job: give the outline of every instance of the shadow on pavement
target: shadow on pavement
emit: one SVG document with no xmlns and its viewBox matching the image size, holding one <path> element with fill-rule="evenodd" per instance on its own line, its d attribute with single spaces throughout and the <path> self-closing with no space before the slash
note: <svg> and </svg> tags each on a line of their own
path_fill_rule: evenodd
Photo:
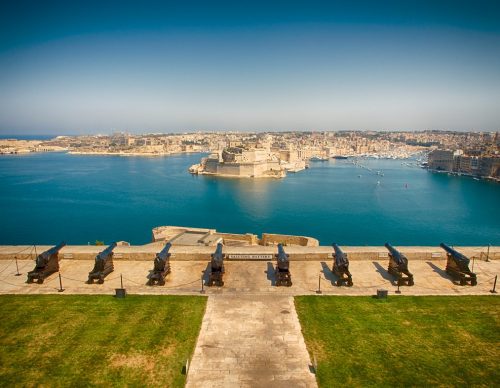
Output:
<svg viewBox="0 0 500 388">
<path fill-rule="evenodd" d="M 377 271 L 382 277 L 384 279 L 390 282 L 391 282 L 392 285 L 396 285 L 397 283 L 393 276 L 388 273 L 388 271 L 377 262 L 373 261 L 372 263 L 375 267 Z"/>
<path fill-rule="evenodd" d="M 322 270 L 325 279 L 326 279 L 331 282 L 332 285 L 335 285 L 338 278 L 331 270 L 328 266 L 326 262 L 321 262 Z"/>
<path fill-rule="evenodd" d="M 275 286 L 276 284 L 275 274 L 275 270 L 272 262 L 267 262 L 267 269 L 265 272 L 267 275 L 267 279 L 271 282 L 271 286 Z"/>
</svg>

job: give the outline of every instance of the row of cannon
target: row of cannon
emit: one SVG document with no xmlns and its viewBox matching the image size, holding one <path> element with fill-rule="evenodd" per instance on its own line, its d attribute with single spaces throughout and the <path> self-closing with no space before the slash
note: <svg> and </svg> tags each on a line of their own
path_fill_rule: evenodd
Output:
<svg viewBox="0 0 500 388">
<path fill-rule="evenodd" d="M 442 243 L 439 245 L 447 252 L 447 259 L 446 272 L 455 280 L 459 281 L 461 285 L 469 284 L 473 286 L 477 285 L 477 279 L 476 274 L 469 270 L 469 265 L 470 261 L 466 256 L 446 244 Z M 409 286 L 414 286 L 414 276 L 409 270 L 407 257 L 388 243 L 384 243 L 389 252 L 389 256 L 388 273 L 395 277 L 398 286 L 406 285 Z M 339 286 L 344 285 L 349 286 L 353 286 L 352 276 L 349 270 L 349 261 L 346 253 L 344 253 L 336 243 L 332 244 L 334 251 L 333 258 L 334 258 L 332 271 L 338 278 L 336 285 Z"/>
<path fill-rule="evenodd" d="M 459 281 L 461 285 L 469 284 L 474 287 L 477 283 L 476 274 L 470 271 L 469 266 L 470 261 L 466 256 L 442 242 L 440 246 L 447 252 L 447 259 L 446 272 L 455 280 Z M 35 280 L 39 283 L 43 283 L 44 279 L 53 273 L 59 271 L 59 262 L 58 253 L 66 244 L 62 242 L 37 256 L 35 268 L 28 273 L 27 283 L 31 283 Z M 414 286 L 414 277 L 408 268 L 408 260 L 406 256 L 386 242 L 385 246 L 389 252 L 388 272 L 395 278 L 398 286 L 406 285 Z M 117 244 L 113 243 L 95 257 L 94 267 L 88 275 L 88 284 L 97 283 L 102 284 L 106 276 L 114 270 L 113 251 Z M 155 256 L 153 269 L 148 276 L 148 285 L 164 285 L 167 275 L 171 272 L 170 259 L 171 255 L 170 250 L 172 243 L 166 243 L 163 249 Z M 352 275 L 349 270 L 349 264 L 348 255 L 335 243 L 331 245 L 334 249 L 332 271 L 337 277 L 336 286 L 345 285 L 349 287 L 353 285 Z M 215 252 L 211 254 L 210 269 L 207 285 L 222 287 L 224 283 L 223 278 L 225 271 L 224 261 L 226 256 L 223 252 L 223 244 L 218 243 Z M 292 286 L 289 255 L 285 251 L 282 244 L 278 244 L 278 251 L 276 255 L 275 278 L 276 286 Z"/>
</svg>

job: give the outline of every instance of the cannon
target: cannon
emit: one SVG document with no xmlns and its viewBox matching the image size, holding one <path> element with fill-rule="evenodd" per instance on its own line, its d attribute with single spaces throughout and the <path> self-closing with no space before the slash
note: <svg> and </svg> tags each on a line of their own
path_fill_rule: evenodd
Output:
<svg viewBox="0 0 500 388">
<path fill-rule="evenodd" d="M 282 244 L 278 244 L 278 254 L 275 256 L 277 260 L 277 264 L 275 270 L 276 286 L 285 286 L 289 287 L 292 285 L 291 276 L 289 269 L 289 255 L 285 253 L 284 249 Z"/>
<path fill-rule="evenodd" d="M 66 244 L 65 242 L 61 242 L 61 243 L 53 247 L 37 256 L 35 268 L 31 271 L 28 272 L 27 283 L 32 283 L 36 279 L 38 284 L 42 284 L 47 277 L 53 273 L 59 271 L 59 262 L 58 253 Z"/>
<path fill-rule="evenodd" d="M 218 243 L 216 250 L 211 256 L 210 271 L 208 285 L 211 286 L 215 285 L 221 288 L 224 284 L 223 277 L 224 271 L 225 273 L 224 260 L 225 256 L 222 251 L 223 246 L 222 243 Z"/>
<path fill-rule="evenodd" d="M 408 260 L 405 255 L 404 255 L 389 244 L 389 243 L 385 243 L 385 247 L 389 250 L 389 261 L 388 272 L 397 278 L 397 282 L 398 286 L 404 285 L 413 286 L 414 282 L 413 274 L 409 272 L 408 265 Z"/>
<path fill-rule="evenodd" d="M 169 251 L 172 245 L 171 243 L 167 243 L 163 249 L 158 253 L 156 255 L 154 262 L 154 267 L 149 276 L 148 285 L 154 285 L 155 283 L 161 286 L 165 284 L 165 279 L 167 275 L 171 272 L 170 263 L 170 255 Z"/>
<path fill-rule="evenodd" d="M 477 278 L 475 273 L 471 272 L 468 266 L 470 261 L 467 257 L 454 249 L 443 243 L 439 245 L 446 251 L 447 255 L 447 259 L 446 272 L 454 279 L 460 281 L 460 285 L 465 285 L 469 282 L 471 286 L 477 285 Z"/>
<path fill-rule="evenodd" d="M 332 271 L 338 278 L 335 285 L 340 286 L 345 283 L 349 287 L 353 286 L 352 276 L 349 270 L 349 263 L 347 255 L 341 249 L 336 243 L 333 243 L 332 246 L 334 250 L 333 259 L 334 257 Z"/>
<path fill-rule="evenodd" d="M 110 273 L 114 271 L 113 256 L 113 249 L 118 245 L 114 242 L 95 257 L 95 264 L 93 270 L 89 272 L 87 284 L 93 284 L 95 279 L 100 284 L 104 284 L 104 278 Z"/>
</svg>

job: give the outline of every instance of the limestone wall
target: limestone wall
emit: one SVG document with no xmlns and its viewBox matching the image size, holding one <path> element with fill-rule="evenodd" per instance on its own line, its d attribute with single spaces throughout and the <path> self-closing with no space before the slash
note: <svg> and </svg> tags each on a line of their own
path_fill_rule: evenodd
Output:
<svg viewBox="0 0 500 388">
<path fill-rule="evenodd" d="M 292 245 L 305 246 L 319 246 L 319 241 L 313 238 L 304 236 L 295 236 L 289 235 L 273 234 L 263 233 L 261 239 L 260 244 L 265 246 L 270 245 L 276 245 L 280 243 L 284 244 L 286 246 Z"/>
<path fill-rule="evenodd" d="M 217 232 L 216 234 L 224 239 L 236 241 L 243 241 L 251 245 L 258 245 L 259 241 L 257 235 L 246 233 L 248 234 L 241 234 L 221 233 Z"/>
<path fill-rule="evenodd" d="M 156 243 L 139 246 L 119 246 L 115 248 L 114 253 L 115 260 L 153 261 L 156 253 L 163 249 L 163 244 Z M 329 263 L 332 259 L 333 248 L 326 246 L 285 246 L 285 250 L 292 261 L 305 260 L 323 260 Z M 216 247 L 198 246 L 175 246 L 171 247 L 172 260 L 210 260 L 210 256 L 214 251 Z M 365 260 L 382 261 L 388 259 L 387 250 L 383 247 L 352 247 L 342 246 L 343 251 L 348 254 L 349 260 L 354 261 Z M 447 257 L 443 249 L 437 247 L 396 247 L 411 260 L 441 260 Z M 60 252 L 59 257 L 63 259 L 82 260 L 93 260 L 97 254 L 107 247 L 101 246 L 65 246 Z M 255 246 L 230 246 L 224 247 L 224 254 L 235 254 L 265 256 L 267 257 L 259 260 L 268 260 L 277 253 L 277 246 Z M 33 246 L 0 246 L 0 260 L 29 259 L 35 259 Z M 454 248 L 471 259 L 486 260 L 487 247 L 458 247 Z M 491 246 L 489 260 L 500 260 L 500 246 Z M 36 246 L 36 252 L 40 253 L 52 246 Z"/>
</svg>

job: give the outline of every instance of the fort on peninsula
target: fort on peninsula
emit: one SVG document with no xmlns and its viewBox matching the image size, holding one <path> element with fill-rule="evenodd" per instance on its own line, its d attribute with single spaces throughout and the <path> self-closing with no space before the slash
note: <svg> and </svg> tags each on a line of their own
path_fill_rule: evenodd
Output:
<svg viewBox="0 0 500 388">
<path fill-rule="evenodd" d="M 306 162 L 298 156 L 299 153 L 291 148 L 286 150 L 281 150 L 277 152 L 272 152 L 269 143 L 266 148 L 256 149 L 249 149 L 242 147 L 231 147 L 212 153 L 208 157 L 202 158 L 201 162 L 190 167 L 189 171 L 194 174 L 201 174 L 231 177 L 264 178 L 281 178 L 285 177 L 287 171 L 293 172 L 297 172 L 306 168 Z"/>
</svg>

